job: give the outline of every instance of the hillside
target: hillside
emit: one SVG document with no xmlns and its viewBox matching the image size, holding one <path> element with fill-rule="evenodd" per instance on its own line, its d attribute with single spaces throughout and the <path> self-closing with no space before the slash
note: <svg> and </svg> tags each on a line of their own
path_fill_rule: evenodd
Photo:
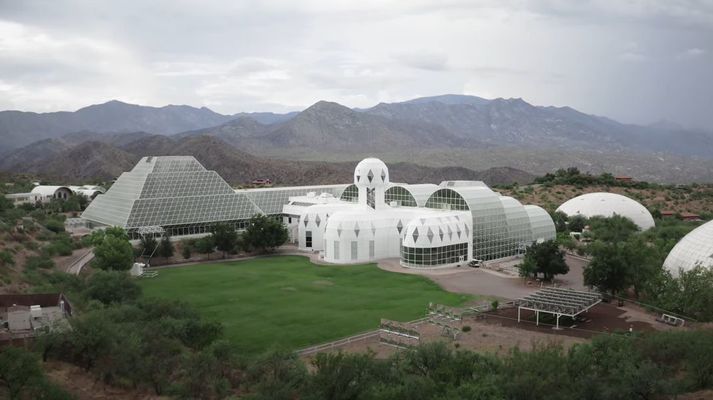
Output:
<svg viewBox="0 0 713 400">
<path fill-rule="evenodd" d="M 661 187 L 641 188 L 598 185 L 585 186 L 565 185 L 561 184 L 549 185 L 535 184 L 496 189 L 501 193 L 516 198 L 525 204 L 536 204 L 552 212 L 561 204 L 570 199 L 586 193 L 601 192 L 610 192 L 620 194 L 635 199 L 650 210 L 669 210 L 678 213 L 693 213 L 708 217 L 713 217 L 713 185 L 702 185 L 678 187 Z"/>
<path fill-rule="evenodd" d="M 485 99 L 473 96 L 445 95 L 415 99 L 398 103 L 382 103 L 367 109 L 352 109 L 333 102 L 320 101 L 300 112 L 284 114 L 258 113 L 218 114 L 208 109 L 185 106 L 145 107 L 114 101 L 81 109 L 77 111 L 41 114 L 12 111 L 0 112 L 0 149 L 10 161 L 0 162 L 2 168 L 17 164 L 23 158 L 43 159 L 56 156 L 51 140 L 45 143 L 47 150 L 31 154 L 21 147 L 43 139 L 59 140 L 71 146 L 87 140 L 104 142 L 121 147 L 136 141 L 117 133 L 135 132 L 136 138 L 157 134 L 176 134 L 179 139 L 194 136 L 213 136 L 246 153 L 274 159 L 312 161 L 356 161 L 367 156 L 377 156 L 389 162 L 411 162 L 434 167 L 457 166 L 480 171 L 493 167 L 511 167 L 541 175 L 559 168 L 573 166 L 595 173 L 606 171 L 630 175 L 638 179 L 659 182 L 713 182 L 713 133 L 687 130 L 670 123 L 658 123 L 647 126 L 623 124 L 607 118 L 586 114 L 568 107 L 535 106 L 521 99 Z"/>
<path fill-rule="evenodd" d="M 5 171 L 38 175 L 54 181 L 66 183 L 93 180 L 111 180 L 122 172 L 130 170 L 141 157 L 152 155 L 193 155 L 207 168 L 215 170 L 229 182 L 235 185 L 249 184 L 255 178 L 269 178 L 277 185 L 296 185 L 327 184 L 352 182 L 354 162 L 285 161 L 253 156 L 237 149 L 217 137 L 192 135 L 172 137 L 139 133 L 99 136 L 100 140 L 86 132 L 82 136 L 90 141 L 73 144 L 76 135 L 49 141 L 42 141 L 18 150 L 18 156 L 5 160 L 0 165 Z M 510 168 L 495 168 L 482 171 L 476 171 L 459 167 L 427 167 L 402 162 L 389 165 L 394 181 L 413 183 L 438 183 L 443 180 L 453 179 L 464 180 L 482 180 L 489 184 L 527 183 L 532 181 L 533 176 L 526 172 Z"/>
</svg>

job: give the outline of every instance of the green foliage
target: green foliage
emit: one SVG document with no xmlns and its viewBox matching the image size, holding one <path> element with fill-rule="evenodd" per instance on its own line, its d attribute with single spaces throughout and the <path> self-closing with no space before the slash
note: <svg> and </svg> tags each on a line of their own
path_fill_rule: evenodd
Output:
<svg viewBox="0 0 713 400">
<path fill-rule="evenodd" d="M 146 257 L 150 257 L 154 254 L 157 249 L 158 245 L 156 238 L 152 235 L 142 235 L 139 240 L 139 254 Z"/>
<path fill-rule="evenodd" d="M 88 279 L 84 293 L 88 299 L 98 301 L 104 304 L 121 303 L 131 302 L 136 300 L 141 296 L 142 290 L 126 272 L 122 271 L 97 271 Z"/>
<path fill-rule="evenodd" d="M 520 265 L 520 276 L 527 276 L 533 275 L 536 277 L 541 273 L 546 281 L 553 279 L 556 274 L 565 274 L 570 270 L 564 260 L 564 253 L 560 250 L 556 241 L 551 240 L 540 243 L 535 243 L 528 247 L 523 261 Z"/>
<path fill-rule="evenodd" d="M 7 250 L 4 250 L 0 251 L 0 266 L 11 266 L 15 264 L 14 258 L 12 254 Z"/>
<path fill-rule="evenodd" d="M 217 249 L 223 253 L 223 258 L 225 258 L 228 252 L 235 252 L 238 241 L 238 236 L 236 231 L 233 226 L 229 224 L 221 223 L 214 226 L 211 234 L 214 242 Z"/>
<path fill-rule="evenodd" d="M 0 384 L 6 388 L 10 399 L 20 399 L 22 392 L 31 387 L 38 381 L 42 379 L 43 375 L 42 371 L 36 358 L 33 354 L 21 349 L 13 347 L 9 347 L 0 351 Z"/>
<path fill-rule="evenodd" d="M 26 270 L 47 269 L 52 269 L 55 265 L 52 259 L 45 255 L 38 256 L 32 256 L 27 258 L 25 265 Z"/>
<path fill-rule="evenodd" d="M 607 242 L 618 242 L 627 240 L 632 235 L 639 232 L 639 228 L 634 222 L 627 218 L 617 215 L 608 218 L 598 217 L 590 218 L 588 221 L 590 229 L 590 236 L 595 240 L 599 240 Z"/>
<path fill-rule="evenodd" d="M 57 235 L 44 249 L 48 254 L 50 256 L 68 256 L 72 254 L 74 249 L 74 244 L 69 236 L 65 234 Z"/>
<path fill-rule="evenodd" d="M 92 263 L 94 267 L 105 270 L 127 270 L 131 268 L 134 260 L 134 256 L 133 249 L 124 230 L 120 228 L 108 228 L 103 232 L 94 234 L 91 242 L 95 245 L 94 252 L 95 257 Z"/>
<path fill-rule="evenodd" d="M 182 251 L 181 251 L 183 259 L 188 259 L 192 257 L 191 247 L 190 245 L 184 242 L 182 245 Z"/>
<path fill-rule="evenodd" d="M 677 279 L 672 278 L 668 272 L 662 272 L 660 276 L 656 276 L 656 284 L 644 290 L 647 302 L 669 311 L 694 318 L 699 321 L 713 321 L 713 270 L 699 266 L 691 270 L 682 272 Z"/>
<path fill-rule="evenodd" d="M 307 372 L 305 367 L 300 361 L 294 352 L 282 350 L 271 350 L 261 357 L 249 367 L 246 374 L 246 378 L 248 385 L 255 394 L 252 399 L 277 400 L 289 400 L 297 398 L 300 389 L 305 383 L 307 376 Z"/>
<path fill-rule="evenodd" d="M 7 199 L 4 195 L 0 194 L 0 213 L 2 213 L 6 211 L 7 210 L 14 208 L 14 206 L 13 202 L 9 199 Z"/>
<path fill-rule="evenodd" d="M 567 227 L 568 217 L 566 213 L 559 211 L 555 211 L 552 215 L 553 222 L 555 223 L 556 231 L 559 232 L 564 232 L 568 231 L 568 225 Z"/>
<path fill-rule="evenodd" d="M 215 244 L 213 236 L 207 236 L 196 240 L 194 244 L 195 249 L 198 253 L 205 254 L 212 253 L 215 249 Z"/>
<path fill-rule="evenodd" d="M 279 221 L 264 215 L 255 215 L 250 221 L 245 231 L 242 236 L 242 240 L 246 247 L 262 251 L 270 250 L 282 245 L 288 240 L 288 233 L 286 227 Z"/>
<path fill-rule="evenodd" d="M 572 232 L 582 232 L 585 227 L 587 224 L 587 219 L 581 215 L 577 215 L 570 218 L 568 218 L 567 226 L 567 230 L 568 230 Z"/>
<path fill-rule="evenodd" d="M 44 222 L 44 226 L 49 230 L 56 233 L 63 232 L 64 232 L 64 221 L 60 219 L 56 218 L 49 218 Z"/>
<path fill-rule="evenodd" d="M 164 258 L 168 258 L 174 256 L 174 247 L 168 235 L 165 235 L 160 242 L 157 251 L 157 255 Z"/>
</svg>

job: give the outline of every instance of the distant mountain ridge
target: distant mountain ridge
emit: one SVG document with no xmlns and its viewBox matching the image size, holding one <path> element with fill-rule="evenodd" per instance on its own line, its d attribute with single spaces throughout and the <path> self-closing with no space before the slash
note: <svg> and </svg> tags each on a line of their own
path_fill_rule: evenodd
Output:
<svg viewBox="0 0 713 400">
<path fill-rule="evenodd" d="M 39 140 L 62 138 L 63 143 L 75 144 L 83 140 L 107 141 L 100 136 L 121 136 L 138 132 L 172 135 L 179 139 L 195 136 L 213 136 L 243 152 L 258 156 L 279 159 L 333 161 L 355 161 L 366 156 L 379 156 L 390 162 L 405 161 L 434 166 L 461 166 L 479 171 L 494 166 L 510 166 L 540 174 L 562 167 L 577 166 L 584 170 L 596 173 L 606 171 L 632 175 L 636 178 L 668 182 L 713 181 L 713 133 L 687 130 L 666 121 L 646 126 L 623 124 L 607 118 L 583 113 L 568 107 L 535 106 L 519 98 L 490 100 L 474 96 L 444 95 L 419 98 L 397 103 L 381 103 L 367 109 L 352 109 L 333 102 L 320 101 L 302 111 L 284 114 L 258 113 L 218 114 L 208 109 L 185 106 L 143 107 L 114 101 L 81 109 L 74 113 L 41 113 L 0 112 L 0 153 L 4 150 L 6 158 L 16 159 L 31 150 L 19 148 Z M 50 155 L 59 148 L 54 147 L 45 153 Z M 9 163 L 0 161 L 0 168 Z M 54 142 L 44 142 L 46 147 Z"/>
<path fill-rule="evenodd" d="M 82 141 L 77 141 L 79 135 L 73 134 L 57 139 L 45 139 L 16 151 L 17 156 L 0 160 L 0 170 L 11 172 L 35 174 L 57 182 L 84 182 L 94 180 L 110 180 L 127 171 L 143 156 L 176 155 L 193 155 L 207 168 L 218 171 L 220 175 L 234 185 L 249 184 L 253 179 L 268 178 L 278 185 L 308 185 L 315 184 L 348 183 L 353 180 L 354 162 L 325 162 L 276 160 L 254 156 L 241 151 L 214 136 L 192 135 L 186 137 L 157 135 L 140 132 L 126 134 L 106 135 L 85 132 L 81 135 Z M 417 183 L 438 183 L 443 180 L 482 180 L 490 184 L 529 183 L 535 178 L 529 173 L 511 168 L 495 168 L 484 171 L 475 171 L 460 167 L 429 167 L 416 165 L 412 163 L 392 163 L 390 167 L 392 176 L 400 182 Z"/>
</svg>

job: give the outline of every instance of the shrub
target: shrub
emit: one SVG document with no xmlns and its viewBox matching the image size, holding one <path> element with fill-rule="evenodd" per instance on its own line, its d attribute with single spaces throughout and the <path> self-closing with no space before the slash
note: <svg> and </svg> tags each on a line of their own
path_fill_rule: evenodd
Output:
<svg viewBox="0 0 713 400">
<path fill-rule="evenodd" d="M 188 245 L 184 243 L 183 246 L 182 251 L 182 255 L 184 259 L 189 259 L 191 256 L 191 247 Z"/>
<path fill-rule="evenodd" d="M 494 311 L 498 309 L 499 305 L 499 301 L 496 299 L 491 302 L 491 307 Z"/>
<path fill-rule="evenodd" d="M 6 250 L 2 250 L 4 251 L 0 251 L 0 266 L 6 266 L 13 265 L 15 264 L 13 255 L 8 251 Z"/>
<path fill-rule="evenodd" d="M 471 327 L 467 325 L 466 325 L 462 327 L 462 332 L 469 332 L 471 331 Z"/>
<path fill-rule="evenodd" d="M 26 264 L 26 269 L 30 270 L 41 269 L 52 269 L 55 265 L 53 260 L 46 256 L 32 256 L 27 259 Z"/>
<path fill-rule="evenodd" d="M 52 218 L 54 219 L 48 219 L 44 224 L 45 227 L 49 230 L 56 233 L 63 232 L 64 232 L 64 222 L 60 220 L 56 219 Z"/>
<path fill-rule="evenodd" d="M 215 250 L 215 244 L 212 236 L 207 236 L 196 240 L 195 244 L 195 248 L 197 252 L 204 254 L 211 253 Z"/>
</svg>

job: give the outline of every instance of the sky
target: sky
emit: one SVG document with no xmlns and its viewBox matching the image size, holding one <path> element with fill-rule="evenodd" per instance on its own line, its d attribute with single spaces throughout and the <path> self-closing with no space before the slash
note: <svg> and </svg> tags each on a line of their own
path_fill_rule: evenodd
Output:
<svg viewBox="0 0 713 400">
<path fill-rule="evenodd" d="M 227 114 L 256 111 L 282 112 L 303 109 L 320 100 L 334 101 L 353 108 L 440 94 L 468 94 L 487 98 L 518 97 L 537 105 L 569 106 L 588 113 L 606 116 L 623 122 L 645 124 L 667 119 L 687 127 L 713 130 L 713 0 L 520 0 L 357 0 L 227 0 L 223 1 L 143 0 L 100 1 L 63 0 L 0 0 L 0 108 L 42 112 L 75 109 L 113 99 L 144 105 L 189 104 Z"/>
</svg>

